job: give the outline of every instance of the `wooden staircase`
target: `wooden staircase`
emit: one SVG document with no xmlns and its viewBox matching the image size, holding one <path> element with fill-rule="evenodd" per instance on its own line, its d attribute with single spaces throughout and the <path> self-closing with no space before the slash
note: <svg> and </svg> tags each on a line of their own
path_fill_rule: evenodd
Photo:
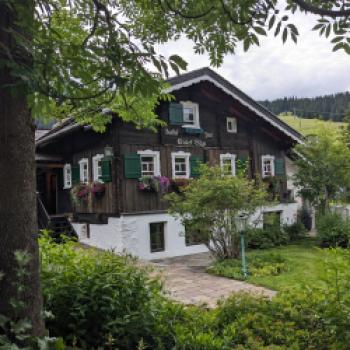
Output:
<svg viewBox="0 0 350 350">
<path fill-rule="evenodd" d="M 46 229 L 50 231 L 50 236 L 57 242 L 62 242 L 61 235 L 64 235 L 68 237 L 78 239 L 78 236 L 66 215 L 49 215 L 41 199 L 39 194 L 37 192 L 37 206 L 38 226 L 40 230 Z"/>
</svg>

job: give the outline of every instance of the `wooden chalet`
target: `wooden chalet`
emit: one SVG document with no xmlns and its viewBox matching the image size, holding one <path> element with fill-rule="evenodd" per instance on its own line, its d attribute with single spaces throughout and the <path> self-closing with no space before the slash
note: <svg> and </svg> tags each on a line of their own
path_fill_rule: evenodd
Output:
<svg viewBox="0 0 350 350">
<path fill-rule="evenodd" d="M 302 142 L 300 134 L 229 82 L 209 68 L 203 68 L 167 80 L 172 87 L 168 90 L 176 97 L 173 102 L 160 104 L 156 114 L 168 124 L 156 131 L 136 129 L 133 124 L 124 122 L 116 116 L 104 133 L 96 133 L 88 126 L 82 126 L 69 119 L 57 125 L 37 141 L 37 190 L 49 216 L 69 217 L 82 242 L 104 248 L 113 248 L 119 251 L 125 250 L 147 259 L 187 254 L 205 251 L 205 247 L 186 235 L 183 226 L 167 213 L 167 204 L 162 198 L 162 190 L 171 182 L 173 187 L 189 178 L 198 176 L 198 163 L 205 162 L 211 165 L 221 165 L 229 173 L 235 176 L 237 161 L 247 161 L 249 174 L 252 178 L 256 173 L 267 179 L 275 179 L 271 185 L 271 195 L 280 202 L 268 208 L 263 208 L 261 212 L 277 212 L 282 221 L 293 222 L 299 205 L 294 198 L 295 190 L 288 179 L 293 165 L 288 156 L 295 143 Z"/>
</svg>

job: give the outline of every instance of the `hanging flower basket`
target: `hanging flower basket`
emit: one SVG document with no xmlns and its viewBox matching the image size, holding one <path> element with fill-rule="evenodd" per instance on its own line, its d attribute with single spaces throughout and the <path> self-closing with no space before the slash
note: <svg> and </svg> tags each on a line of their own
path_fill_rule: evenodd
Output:
<svg viewBox="0 0 350 350">
<path fill-rule="evenodd" d="M 106 187 L 104 183 L 96 182 L 95 181 L 92 185 L 91 189 L 91 193 L 97 198 L 102 198 L 104 196 L 106 189 Z"/>
<path fill-rule="evenodd" d="M 74 203 L 77 203 L 81 201 L 87 201 L 89 196 L 90 190 L 89 186 L 86 184 L 78 184 L 71 189 L 71 196 Z"/>
</svg>

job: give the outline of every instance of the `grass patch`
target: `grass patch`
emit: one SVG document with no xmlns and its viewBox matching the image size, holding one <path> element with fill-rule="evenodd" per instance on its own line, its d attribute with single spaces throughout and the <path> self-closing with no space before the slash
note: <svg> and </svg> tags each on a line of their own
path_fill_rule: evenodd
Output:
<svg viewBox="0 0 350 350">
<path fill-rule="evenodd" d="M 282 120 L 305 136 L 308 135 L 317 133 L 318 130 L 324 128 L 329 128 L 336 131 L 340 131 L 342 127 L 346 125 L 346 123 L 329 121 L 325 121 L 317 119 L 306 119 L 287 115 L 289 116 L 279 116 L 281 120 Z"/>
<path fill-rule="evenodd" d="M 274 290 L 279 290 L 291 287 L 321 283 L 320 278 L 323 270 L 321 260 L 325 257 L 325 253 L 320 249 L 316 247 L 313 241 L 306 241 L 298 244 L 289 245 L 262 250 L 256 250 L 248 251 L 247 256 L 248 268 L 251 274 L 247 279 L 247 282 L 267 287 Z M 208 268 L 208 272 L 213 274 L 236 279 L 241 279 L 240 260 L 232 261 L 219 262 Z M 256 261 L 262 261 L 264 266 L 259 270 L 256 265 Z"/>
</svg>

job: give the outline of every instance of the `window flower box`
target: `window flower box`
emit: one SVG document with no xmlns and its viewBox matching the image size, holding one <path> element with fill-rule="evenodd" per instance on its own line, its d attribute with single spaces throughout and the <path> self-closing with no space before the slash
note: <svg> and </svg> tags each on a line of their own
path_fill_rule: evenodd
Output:
<svg viewBox="0 0 350 350">
<path fill-rule="evenodd" d="M 85 202 L 87 202 L 89 197 L 90 189 L 88 184 L 80 183 L 72 188 L 70 193 L 71 195 L 72 200 L 74 203 L 78 203 L 82 201 Z"/>
<path fill-rule="evenodd" d="M 164 194 L 168 192 L 170 187 L 170 181 L 167 177 L 163 176 L 144 176 L 139 179 L 138 188 L 140 191 L 144 192 L 159 193 Z"/>
<path fill-rule="evenodd" d="M 103 183 L 98 182 L 94 182 L 92 185 L 91 189 L 91 193 L 97 198 L 102 198 L 104 196 L 106 189 L 106 185 Z"/>
</svg>

